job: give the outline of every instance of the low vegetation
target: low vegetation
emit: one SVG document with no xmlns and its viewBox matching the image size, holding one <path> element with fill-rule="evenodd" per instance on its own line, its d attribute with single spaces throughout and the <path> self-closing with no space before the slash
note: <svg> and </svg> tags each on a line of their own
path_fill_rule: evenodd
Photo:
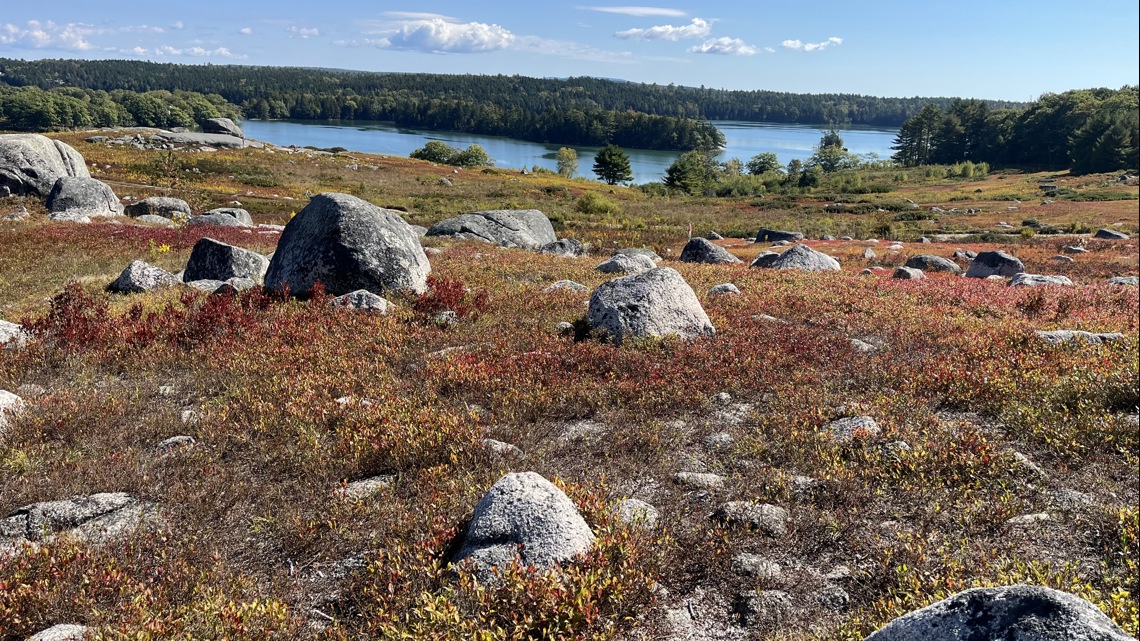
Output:
<svg viewBox="0 0 1140 641">
<path fill-rule="evenodd" d="M 1138 273 L 1136 241 L 1106 241 L 1042 231 L 1138 230 L 1137 186 L 1112 175 L 883 167 L 827 172 L 817 185 L 720 197 L 631 188 L 500 169 L 458 169 L 403 158 L 254 149 L 171 153 L 83 143 L 83 134 L 64 134 L 119 196 L 175 195 L 200 211 L 239 200 L 258 223 L 284 224 L 318 191 L 342 191 L 403 212 L 410 223 L 425 225 L 468 210 L 540 208 L 564 235 L 589 244 L 592 258 L 574 259 L 431 238 L 432 292 L 400 298 L 387 316 L 345 312 L 320 293 L 301 303 L 259 292 L 214 297 L 180 288 L 126 297 L 102 291 L 135 258 L 178 272 L 202 235 L 268 253 L 280 235 L 260 229 L 50 223 L 32 199 L 0 199 L 0 216 L 26 207 L 30 220 L 0 223 L 0 319 L 24 323 L 31 335 L 24 348 L 0 350 L 0 388 L 22 395 L 30 406 L 0 436 L 0 517 L 23 505 L 96 492 L 127 492 L 160 506 L 144 535 L 98 546 L 64 536 L 0 557 L 0 641 L 17 641 L 61 621 L 90 625 L 105 639 L 667 639 L 687 613 L 755 639 L 860 639 L 893 618 L 968 587 L 1023 582 L 1060 588 L 1090 600 L 1133 636 L 1139 629 L 1140 557 L 1137 289 L 1106 284 L 1107 277 Z M 445 562 L 482 493 L 506 472 L 530 470 L 556 481 L 578 506 L 598 539 L 590 554 L 558 574 L 510 566 L 490 585 Z M 581 320 L 588 293 L 543 291 L 561 278 L 595 287 L 609 278 L 592 268 L 615 248 L 651 247 L 695 289 L 716 330 L 715 338 L 630 342 L 620 347 L 564 335 L 556 325 Z M 951 255 L 955 249 L 1012 252 L 1034 273 L 1064 273 L 1076 286 L 1024 288 L 933 273 L 919 282 L 858 275 L 864 267 L 899 265 L 916 253 Z M 762 227 L 859 238 L 811 243 L 842 260 L 843 272 L 799 273 L 747 268 L 760 247 L 745 240 Z M 731 499 L 776 504 L 790 513 L 787 535 L 778 538 L 710 516 Z M 716 230 L 743 265 L 699 265 L 676 261 L 691 226 L 700 235 Z M 777 620 L 740 618 L 733 599 L 767 589 L 786 590 L 795 607 Z M 624 496 L 645 499 L 662 513 L 655 530 L 621 524 L 611 510 Z M 1097 345 L 1048 345 L 1033 334 L 1041 328 L 1122 333 L 1122 339 Z M 842 442 L 827 434 L 828 423 L 844 416 L 873 416 L 882 435 Z M 732 569 L 741 553 L 761 555 L 783 567 L 781 576 L 747 576 Z M 672 480 L 684 471 L 711 471 L 725 478 L 720 489 L 696 492 Z M 380 475 L 393 479 L 377 495 L 344 499 L 347 483 Z M 499 457 L 482 446 L 486 437 L 517 445 L 525 458 Z M 193 447 L 159 451 L 158 443 L 179 433 L 194 436 Z M 1049 259 L 1075 243 L 1089 250 L 1067 265 Z M 741 296 L 705 296 L 710 287 L 736 283 Z M 1044 205 L 1043 181 L 1068 191 Z M 436 320 L 443 309 L 460 312 L 457 324 Z M 905 241 L 896 252 L 867 238 Z"/>
</svg>

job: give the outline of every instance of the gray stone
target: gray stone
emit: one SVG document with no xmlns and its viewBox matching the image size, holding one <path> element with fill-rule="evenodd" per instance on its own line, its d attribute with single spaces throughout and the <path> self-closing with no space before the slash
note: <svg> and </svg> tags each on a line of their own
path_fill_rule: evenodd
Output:
<svg viewBox="0 0 1140 641">
<path fill-rule="evenodd" d="M 760 555 L 748 553 L 742 553 L 732 557 L 731 566 L 735 574 L 748 576 L 767 583 L 778 583 L 783 577 L 783 572 L 781 566 L 773 560 Z"/>
<path fill-rule="evenodd" d="M 971 278 L 986 278 L 993 275 L 1004 277 L 1012 277 L 1025 271 L 1024 264 L 1017 258 L 1003 251 L 986 251 L 978 254 L 971 263 L 964 276 Z"/>
<path fill-rule="evenodd" d="M 257 252 L 227 244 L 204 236 L 195 245 L 191 253 L 182 279 L 188 282 L 198 280 L 215 280 L 224 281 L 234 278 L 247 278 L 257 282 L 262 282 L 270 263 L 269 259 Z"/>
<path fill-rule="evenodd" d="M 167 271 L 140 260 L 136 260 L 129 264 L 114 282 L 107 286 L 108 291 L 127 294 L 145 292 L 160 288 L 176 286 L 179 281 L 174 275 Z"/>
<path fill-rule="evenodd" d="M 726 263 L 738 263 L 743 262 L 721 247 L 704 238 L 697 237 L 690 240 L 685 246 L 679 258 L 680 261 L 685 262 L 717 264 Z"/>
<path fill-rule="evenodd" d="M 963 260 L 972 260 L 977 257 L 977 252 L 970 250 L 964 250 L 958 249 L 953 253 L 953 258 Z"/>
<path fill-rule="evenodd" d="M 585 248 L 581 242 L 575 239 L 568 238 L 564 238 L 555 241 L 543 244 L 539 249 L 540 253 L 557 255 L 562 257 L 573 258 L 584 256 L 586 252 Z"/>
<path fill-rule="evenodd" d="M 910 268 L 918 269 L 924 271 L 929 271 L 946 272 L 954 274 L 961 274 L 962 270 L 957 264 L 950 260 L 939 256 L 926 254 L 922 254 L 914 256 L 907 260 L 904 266 Z"/>
<path fill-rule="evenodd" d="M 415 233 L 400 216 L 358 198 L 344 194 L 328 193 L 314 196 L 306 207 L 290 220 L 282 234 L 264 279 L 269 288 L 285 288 L 294 295 L 307 294 L 319 280 L 332 295 L 341 295 L 360 289 L 378 293 L 406 290 L 419 295 L 425 292 L 431 267 Z"/>
<path fill-rule="evenodd" d="M 723 488 L 725 477 L 713 473 L 684 471 L 676 473 L 672 476 L 673 481 L 678 484 L 690 489 L 713 491 Z"/>
<path fill-rule="evenodd" d="M 709 232 L 706 236 L 707 239 L 711 241 L 722 240 L 723 236 L 714 231 L 713 232 Z"/>
<path fill-rule="evenodd" d="M 1092 603 L 1068 593 L 1039 586 L 1015 585 L 995 588 L 974 588 L 961 592 L 927 607 L 902 616 L 868 637 L 865 641 L 962 641 L 1013 640 L 1036 641 L 1136 641 L 1117 626 Z"/>
<path fill-rule="evenodd" d="M 868 247 L 864 250 L 863 256 L 865 260 L 869 260 L 876 259 L 877 255 L 872 248 Z"/>
<path fill-rule="evenodd" d="M 125 209 L 125 213 L 131 217 L 152 216 L 158 216 L 172 220 L 187 219 L 191 216 L 191 209 L 188 203 L 181 199 L 168 197 L 150 197 L 128 205 Z"/>
<path fill-rule="evenodd" d="M 6 321 L 0 320 L 0 346 L 7 348 L 13 348 L 21 346 L 26 339 L 27 335 L 22 325 Z"/>
<path fill-rule="evenodd" d="M 794 602 L 788 593 L 778 590 L 763 590 L 743 593 L 738 596 L 735 606 L 736 611 L 745 627 L 772 626 L 778 625 L 792 616 L 794 609 Z"/>
<path fill-rule="evenodd" d="M 336 489 L 336 495 L 340 498 L 352 501 L 362 500 L 391 488 L 397 479 L 394 475 L 380 475 L 350 482 Z"/>
<path fill-rule="evenodd" d="M 345 294 L 334 299 L 333 303 L 335 307 L 359 311 L 373 312 L 380 314 L 386 314 L 391 303 L 387 299 L 366 290 L 361 289 Z"/>
<path fill-rule="evenodd" d="M 759 504 L 746 501 L 732 501 L 722 505 L 716 514 L 717 518 L 729 525 L 746 526 L 776 538 L 786 536 L 789 517 L 787 509 L 769 504 Z"/>
<path fill-rule="evenodd" d="M 494 439 L 487 438 L 483 440 L 483 447 L 490 453 L 501 458 L 514 459 L 522 459 L 525 455 L 523 451 L 515 445 Z"/>
<path fill-rule="evenodd" d="M 2 437 L 12 418 L 23 412 L 26 406 L 25 401 L 20 397 L 6 390 L 0 389 L 0 435 Z"/>
<path fill-rule="evenodd" d="M 925 273 L 920 269 L 902 266 L 897 268 L 892 275 L 892 279 L 911 280 L 920 280 L 926 278 Z"/>
<path fill-rule="evenodd" d="M 1114 230 L 1105 228 L 1099 230 L 1094 234 L 1094 238 L 1100 239 L 1119 240 L 1125 240 L 1129 238 L 1129 234 Z"/>
<path fill-rule="evenodd" d="M 794 241 L 800 241 L 804 239 L 804 235 L 800 232 L 792 232 L 788 231 L 772 230 L 761 228 L 758 232 L 754 242 L 758 243 L 765 242 Z"/>
<path fill-rule="evenodd" d="M 704 444 L 705 448 L 710 451 L 721 451 L 729 449 L 734 444 L 734 439 L 731 434 L 724 432 L 717 432 L 710 435 L 705 439 Z"/>
<path fill-rule="evenodd" d="M 495 210 L 467 213 L 438 222 L 429 229 L 427 236 L 446 236 L 456 238 L 482 241 L 506 247 L 515 247 L 527 249 L 536 249 L 557 240 L 555 232 L 548 218 L 540 210 L 528 209 L 526 210 Z"/>
<path fill-rule="evenodd" d="M 474 562 L 476 575 L 481 581 L 492 580 L 492 568 L 504 566 L 517 559 L 523 564 L 543 568 L 550 568 L 589 551 L 594 542 L 594 535 L 571 500 L 558 488 L 535 472 L 509 473 L 495 483 L 477 504 L 463 537 L 461 546 L 454 558 L 455 562 Z"/>
<path fill-rule="evenodd" d="M 211 118 L 200 123 L 204 133 L 211 134 L 225 134 L 241 138 L 244 137 L 244 131 L 234 121 L 228 118 Z"/>
<path fill-rule="evenodd" d="M 545 288 L 542 290 L 546 293 L 550 293 L 560 291 L 583 292 L 588 291 L 588 287 L 582 284 L 569 280 L 559 280 Z"/>
<path fill-rule="evenodd" d="M 570 336 L 575 334 L 575 327 L 573 323 L 566 321 L 562 321 L 557 323 L 555 327 L 556 331 L 561 335 L 566 336 Z"/>
<path fill-rule="evenodd" d="M 816 597 L 821 606 L 830 610 L 841 612 L 846 610 L 850 603 L 850 594 L 840 586 L 830 584 L 825 586 L 817 593 Z"/>
<path fill-rule="evenodd" d="M 1049 258 L 1050 261 L 1058 262 L 1064 264 L 1071 264 L 1075 262 L 1073 258 L 1069 256 L 1061 255 L 1055 255 Z"/>
<path fill-rule="evenodd" d="M 866 341 L 856 338 L 851 338 L 850 342 L 853 348 L 860 353 L 871 354 L 878 352 L 880 348 Z"/>
<path fill-rule="evenodd" d="M 1087 253 L 1090 251 L 1086 248 L 1081 246 L 1066 246 L 1063 248 L 1063 252 L 1069 254 L 1080 254 Z"/>
<path fill-rule="evenodd" d="M 774 262 L 780 257 L 780 253 L 766 250 L 759 253 L 750 264 L 750 268 L 764 268 L 771 267 Z"/>
<path fill-rule="evenodd" d="M 669 267 L 651 269 L 643 273 L 617 278 L 602 284 L 591 295 L 586 319 L 591 327 L 605 331 L 613 342 L 620 344 L 628 337 L 655 337 L 678 336 L 684 339 L 714 335 L 715 331 L 694 292 L 679 273 Z"/>
<path fill-rule="evenodd" d="M 157 215 L 143 215 L 135 218 L 135 221 L 153 227 L 172 228 L 176 227 L 175 223 L 171 220 Z"/>
<path fill-rule="evenodd" d="M 625 248 L 614 251 L 612 255 L 626 255 L 630 256 L 637 255 L 645 256 L 651 259 L 655 264 L 661 261 L 662 257 L 652 250 L 645 248 Z"/>
<path fill-rule="evenodd" d="M 873 418 L 869 416 L 844 417 L 831 422 L 826 429 L 838 443 L 849 443 L 858 438 L 875 437 L 881 433 L 881 429 Z"/>
<path fill-rule="evenodd" d="M 1053 345 L 1072 343 L 1082 343 L 1092 345 L 1119 340 L 1123 338 L 1123 334 L 1117 333 L 1095 333 L 1079 330 L 1036 330 L 1035 335 L 1047 343 Z"/>
<path fill-rule="evenodd" d="M 187 225 L 195 226 L 200 225 L 207 225 L 227 227 L 236 227 L 247 228 L 251 226 L 228 214 L 201 214 L 203 215 L 191 216 L 186 222 Z"/>
<path fill-rule="evenodd" d="M 257 287 L 259 283 L 249 278 L 239 277 L 234 277 L 226 280 L 211 292 L 212 295 L 232 295 L 251 290 Z M 198 281 L 202 283 L 207 281 Z"/>
<path fill-rule="evenodd" d="M 1058 286 L 1073 286 L 1072 282 L 1068 277 L 1057 275 L 1043 275 L 1024 273 L 1025 272 L 1014 275 L 1009 284 L 1010 287 L 1025 287 L 1055 285 Z"/>
<path fill-rule="evenodd" d="M 713 287 L 707 292 L 707 296 L 726 295 L 741 295 L 741 292 L 735 284 L 729 283 L 724 283 Z"/>
<path fill-rule="evenodd" d="M 91 633 L 90 629 L 86 626 L 74 624 L 58 624 L 41 631 L 28 638 L 28 641 L 84 641 Z"/>
<path fill-rule="evenodd" d="M 62 142 L 53 140 L 38 134 L 0 134 L 0 187 L 6 187 L 13 196 L 31 195 L 46 199 L 60 177 L 76 177 L 91 178 L 83 157 L 75 149 Z"/>
<path fill-rule="evenodd" d="M 411 229 L 416 233 L 418 237 L 425 237 L 427 234 L 428 228 L 418 225 L 410 225 Z"/>
<path fill-rule="evenodd" d="M 120 492 L 116 493 L 100 493 L 61 500 L 32 504 L 17 509 L 0 522 L 0 546 L 18 544 L 22 541 L 49 541 L 54 535 L 65 531 L 78 538 L 95 543 L 108 541 L 119 537 L 143 524 L 154 513 L 154 506 L 139 500 L 130 494 Z"/>
<path fill-rule="evenodd" d="M 1120 276 L 1107 279 L 1107 283 L 1111 285 L 1122 286 L 1131 286 L 1135 287 L 1140 285 L 1140 277 L 1134 276 Z"/>
<path fill-rule="evenodd" d="M 123 215 L 124 208 L 110 186 L 98 180 L 87 177 L 75 177 L 65 176 L 57 180 L 46 200 L 46 206 L 49 212 L 91 217 Z"/>
<path fill-rule="evenodd" d="M 245 226 L 254 226 L 252 218 L 246 209 L 231 207 L 224 207 L 210 210 L 204 213 L 203 216 L 229 215 L 240 222 Z"/>
<path fill-rule="evenodd" d="M 226 284 L 224 281 L 209 279 L 199 279 L 201 280 L 184 281 L 184 284 L 192 288 L 209 293 L 213 293 Z"/>
<path fill-rule="evenodd" d="M 89 224 L 92 222 L 89 216 L 76 212 L 53 212 L 48 215 L 50 221 L 55 222 L 70 222 L 78 224 Z"/>
<path fill-rule="evenodd" d="M 605 273 L 636 274 L 651 270 L 656 267 L 656 263 L 651 259 L 643 255 L 615 254 L 595 267 L 596 270 Z"/>
<path fill-rule="evenodd" d="M 197 442 L 193 436 L 187 435 L 176 435 L 163 440 L 157 445 L 157 449 L 161 452 L 167 452 L 175 450 L 188 449 L 194 447 Z M 183 419 L 184 423 L 190 422 Z"/>
<path fill-rule="evenodd" d="M 614 507 L 613 514 L 618 521 L 628 526 L 641 527 L 647 529 L 656 529 L 660 516 L 658 511 L 651 505 L 643 501 L 632 498 L 625 498 Z"/>
<path fill-rule="evenodd" d="M 193 146 L 197 147 L 206 146 L 216 148 L 242 148 L 246 146 L 258 146 L 251 141 L 247 141 L 239 136 L 224 134 L 188 132 L 184 133 L 168 132 L 161 132 L 154 135 L 151 139 L 152 144 L 162 145 L 167 144 L 175 146 Z"/>
<path fill-rule="evenodd" d="M 802 244 L 798 244 L 791 247 L 777 258 L 773 260 L 769 267 L 775 269 L 788 269 L 806 271 L 840 271 L 840 264 L 835 258 Z"/>
</svg>

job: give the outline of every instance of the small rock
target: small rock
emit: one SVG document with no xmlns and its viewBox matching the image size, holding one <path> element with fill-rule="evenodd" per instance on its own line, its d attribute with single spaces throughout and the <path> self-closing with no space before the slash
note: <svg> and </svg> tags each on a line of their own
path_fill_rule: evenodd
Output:
<svg viewBox="0 0 1140 641">
<path fill-rule="evenodd" d="M 581 420 L 565 425 L 558 439 L 558 440 L 565 443 L 598 437 L 608 432 L 604 424 L 589 420 Z"/>
<path fill-rule="evenodd" d="M 59 624 L 47 629 L 43 630 L 28 638 L 28 641 L 84 641 L 90 634 L 90 629 L 86 626 L 74 624 Z"/>
<path fill-rule="evenodd" d="M 179 449 L 186 449 L 196 446 L 196 439 L 188 435 L 177 435 L 166 439 L 162 441 L 157 445 L 157 449 L 164 452 Z"/>
<path fill-rule="evenodd" d="M 25 409 L 26 405 L 25 401 L 20 397 L 6 390 L 0 389 L 0 437 L 7 428 L 11 420 Z"/>
<path fill-rule="evenodd" d="M 892 275 L 892 279 L 913 280 L 918 280 L 925 279 L 926 277 L 923 271 L 919 269 L 907 267 L 898 267 Z"/>
<path fill-rule="evenodd" d="M 783 577 L 783 572 L 780 565 L 766 557 L 756 554 L 742 553 L 733 557 L 731 567 L 736 574 L 752 577 L 760 581 L 768 583 L 778 583 Z"/>
<path fill-rule="evenodd" d="M 847 610 L 851 600 L 848 592 L 841 587 L 834 585 L 827 585 L 821 589 L 817 596 L 819 603 L 825 608 L 833 611 L 840 612 Z"/>
<path fill-rule="evenodd" d="M 787 510 L 781 507 L 768 504 L 760 504 L 744 501 L 733 501 L 723 504 L 716 514 L 717 518 L 730 525 L 740 525 L 749 527 L 777 538 L 786 536 L 789 517 Z"/>
<path fill-rule="evenodd" d="M 484 448 L 490 453 L 501 458 L 514 459 L 521 459 L 525 456 L 523 451 L 518 447 L 512 444 L 488 438 L 485 438 L 482 442 Z"/>
<path fill-rule="evenodd" d="M 731 434 L 724 432 L 718 432 L 708 436 L 704 442 L 706 449 L 713 451 L 723 451 L 728 449 L 734 444 L 734 439 Z"/>
<path fill-rule="evenodd" d="M 706 294 L 710 297 L 718 295 L 739 295 L 742 293 L 735 284 L 729 283 L 725 283 L 712 287 Z"/>
<path fill-rule="evenodd" d="M 791 617 L 794 609 L 794 604 L 790 595 L 784 591 L 776 590 L 764 590 L 757 592 L 749 592 L 738 595 L 734 609 L 740 617 L 742 624 L 746 627 L 775 626 Z"/>
<path fill-rule="evenodd" d="M 693 472 L 679 472 L 674 474 L 672 478 L 674 482 L 691 490 L 697 490 L 714 491 L 723 488 L 725 480 L 723 476 L 711 473 Z"/>
<path fill-rule="evenodd" d="M 176 286 L 179 281 L 174 275 L 167 271 L 149 264 L 143 261 L 137 260 L 129 264 L 114 282 L 107 286 L 107 291 L 126 294 L 146 292 L 161 288 Z"/>
<path fill-rule="evenodd" d="M 1023 273 L 1019 273 L 1012 278 L 1009 284 L 1010 287 L 1041 286 L 1049 285 L 1068 286 L 1073 286 L 1072 282 L 1068 277 L 1057 275 L 1043 275 Z"/>
<path fill-rule="evenodd" d="M 1081 343 L 1093 345 L 1105 342 L 1111 342 L 1123 339 L 1123 333 L 1094 333 L 1078 330 L 1037 330 L 1034 335 L 1051 345 L 1057 345 L 1071 343 Z"/>
<path fill-rule="evenodd" d="M 386 299 L 367 290 L 360 289 L 335 298 L 332 302 L 336 308 L 381 314 L 386 314 L 391 303 Z"/>
<path fill-rule="evenodd" d="M 396 479 L 395 475 L 379 475 L 373 477 L 352 481 L 337 489 L 336 493 L 339 498 L 355 501 L 364 499 L 376 494 L 389 488 L 395 483 Z"/>
<path fill-rule="evenodd" d="M 1033 514 L 1026 514 L 1013 517 L 1008 520 L 1007 524 L 1012 527 L 1030 527 L 1038 524 L 1053 521 L 1052 517 L 1047 513 L 1035 513 Z"/>
<path fill-rule="evenodd" d="M 876 437 L 881 433 L 881 429 L 873 418 L 869 416 L 845 417 L 831 422 L 826 428 L 838 443 L 850 443 L 859 438 Z"/>
<path fill-rule="evenodd" d="M 583 292 L 588 291 L 588 287 L 582 284 L 569 280 L 559 280 L 544 289 L 544 293 L 550 293 L 560 291 Z"/>
<path fill-rule="evenodd" d="M 1128 276 L 1126 277 L 1113 277 L 1108 279 L 1107 283 L 1111 285 L 1122 286 L 1130 286 L 1135 287 L 1140 286 L 1140 277 L 1134 276 Z"/>
<path fill-rule="evenodd" d="M 638 255 L 617 254 L 599 264 L 595 268 L 598 272 L 607 273 L 635 274 L 648 271 L 655 268 L 656 264 L 648 256 Z"/>
<path fill-rule="evenodd" d="M 1080 254 L 1087 253 L 1090 251 L 1088 249 L 1082 246 L 1065 246 L 1062 251 L 1067 254 Z"/>
<path fill-rule="evenodd" d="M 655 529 L 659 520 L 659 512 L 651 505 L 638 499 L 629 498 L 621 500 L 614 508 L 613 513 L 618 521 L 628 526 L 641 527 L 647 529 Z"/>
<path fill-rule="evenodd" d="M 1094 238 L 1100 239 L 1119 240 L 1124 240 L 1129 239 L 1129 234 L 1110 229 L 1105 228 L 1099 230 L 1094 234 Z"/>
</svg>

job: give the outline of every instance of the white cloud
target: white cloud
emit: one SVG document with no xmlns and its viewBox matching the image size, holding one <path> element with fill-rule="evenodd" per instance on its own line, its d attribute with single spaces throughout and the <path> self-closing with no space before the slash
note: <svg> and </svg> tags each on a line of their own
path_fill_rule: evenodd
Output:
<svg viewBox="0 0 1140 641">
<path fill-rule="evenodd" d="M 584 61 L 610 63 L 630 63 L 634 61 L 632 52 L 619 52 L 604 50 L 580 43 L 572 41 L 548 39 L 536 36 L 519 36 L 511 46 L 511 50 L 526 53 L 542 55 L 549 55 Z"/>
<path fill-rule="evenodd" d="M 383 38 L 365 42 L 381 48 L 432 53 L 479 53 L 500 50 L 509 47 L 515 40 L 515 35 L 499 25 L 473 22 L 467 23 L 448 22 L 440 18 L 405 22 L 398 30 Z"/>
<path fill-rule="evenodd" d="M 307 39 L 319 36 L 319 28 L 312 28 L 301 27 L 293 26 L 289 26 L 286 30 L 290 35 L 291 38 Z"/>
<path fill-rule="evenodd" d="M 625 15 L 636 17 L 654 17 L 658 16 L 671 17 L 685 17 L 687 13 L 681 10 L 660 7 L 640 6 L 615 6 L 611 7 L 599 6 L 578 6 L 577 9 Z"/>
<path fill-rule="evenodd" d="M 28 48 L 46 48 L 82 51 L 91 49 L 92 45 L 87 39 L 90 35 L 99 32 L 93 26 L 81 23 L 70 23 L 62 25 L 49 21 L 29 20 L 24 27 L 9 23 L 0 24 L 0 44 L 13 45 Z"/>
<path fill-rule="evenodd" d="M 239 34 L 244 35 L 252 35 L 253 31 L 252 28 L 248 27 L 244 27 L 239 30 Z"/>
<path fill-rule="evenodd" d="M 119 28 L 118 31 L 129 33 L 154 33 L 158 34 L 165 33 L 165 29 L 161 27 L 145 25 L 132 25 Z"/>
<path fill-rule="evenodd" d="M 655 26 L 645 29 L 633 28 L 615 33 L 616 37 L 624 39 L 653 40 L 661 40 L 676 41 L 681 39 L 700 38 L 708 36 L 710 29 L 710 22 L 700 18 L 693 18 L 689 25 L 679 26 L 667 25 Z"/>
<path fill-rule="evenodd" d="M 161 45 L 151 49 L 137 46 L 132 49 L 118 49 L 120 53 L 131 54 L 141 57 L 187 57 L 220 58 L 239 60 L 247 58 L 247 56 L 234 53 L 226 47 L 217 47 L 213 49 L 208 49 L 198 46 L 181 48 L 170 45 Z"/>
<path fill-rule="evenodd" d="M 720 37 L 707 40 L 699 45 L 691 46 L 687 51 L 691 53 L 695 53 L 725 55 L 737 55 L 741 56 L 754 55 L 759 52 L 755 46 L 749 45 L 739 38 Z"/>
<path fill-rule="evenodd" d="M 174 22 L 171 26 L 172 29 L 177 30 L 181 30 L 185 28 L 185 24 L 183 21 L 179 20 Z"/>
<path fill-rule="evenodd" d="M 781 47 L 788 49 L 809 52 L 820 51 L 834 45 L 841 45 L 844 39 L 837 37 L 832 37 L 825 41 L 817 43 L 804 43 L 797 39 L 792 39 L 786 40 L 781 43 Z"/>
</svg>

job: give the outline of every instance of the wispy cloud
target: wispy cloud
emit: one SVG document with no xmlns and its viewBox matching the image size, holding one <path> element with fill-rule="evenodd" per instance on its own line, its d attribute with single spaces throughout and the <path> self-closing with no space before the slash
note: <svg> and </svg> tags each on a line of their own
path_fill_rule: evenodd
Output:
<svg viewBox="0 0 1140 641">
<path fill-rule="evenodd" d="M 645 6 L 578 6 L 577 9 L 625 15 L 636 17 L 684 17 L 688 14 L 684 11 L 670 8 Z"/>
<path fill-rule="evenodd" d="M 707 40 L 701 44 L 690 47 L 687 51 L 691 53 L 746 56 L 757 54 L 759 50 L 754 46 L 748 44 L 739 38 L 720 37 Z"/>
<path fill-rule="evenodd" d="M 320 34 L 319 29 L 314 27 L 313 28 L 299 27 L 294 25 L 287 28 L 286 30 L 290 35 L 291 38 L 307 39 L 319 36 Z"/>
<path fill-rule="evenodd" d="M 252 28 L 248 27 L 244 27 L 239 30 L 238 33 L 242 35 L 251 35 L 254 33 L 253 32 Z"/>
<path fill-rule="evenodd" d="M 510 50 L 531 54 L 556 56 L 583 61 L 625 64 L 635 62 L 632 52 L 615 52 L 601 49 L 573 41 L 549 39 L 536 36 L 518 36 L 512 45 Z"/>
<path fill-rule="evenodd" d="M 118 31 L 129 33 L 151 33 L 158 34 L 165 33 L 166 29 L 156 26 L 150 26 L 145 24 L 143 25 L 132 25 L 119 28 Z"/>
<path fill-rule="evenodd" d="M 395 20 L 414 21 L 440 19 L 449 22 L 459 22 L 455 18 L 445 15 L 436 13 L 426 12 L 398 11 L 386 11 L 381 14 L 386 17 Z"/>
<path fill-rule="evenodd" d="M 842 44 L 843 39 L 838 37 L 832 37 L 825 41 L 817 43 L 805 43 L 797 39 L 792 39 L 786 40 L 781 43 L 781 47 L 793 50 L 809 52 L 821 51 L 831 46 L 836 46 Z"/>
<path fill-rule="evenodd" d="M 93 26 L 81 23 L 58 24 L 52 21 L 43 22 L 36 20 L 30 20 L 23 26 L 10 23 L 0 24 L 0 44 L 11 45 L 20 47 L 42 49 L 46 48 L 82 51 L 92 49 L 92 44 L 88 41 L 89 36 L 98 32 Z"/>
<path fill-rule="evenodd" d="M 661 40 L 676 41 L 682 39 L 702 38 L 708 36 L 710 32 L 710 22 L 700 18 L 693 18 L 689 24 L 681 26 L 665 25 L 655 26 L 645 29 L 633 28 L 615 33 L 615 37 L 625 39 L 648 40 Z"/>
<path fill-rule="evenodd" d="M 179 20 L 174 22 L 170 27 L 174 30 L 183 30 L 185 27 L 185 23 L 181 20 Z"/>
<path fill-rule="evenodd" d="M 247 58 L 247 56 L 234 53 L 226 47 L 218 47 L 211 49 L 198 46 L 188 47 L 177 47 L 170 45 L 162 45 L 152 48 L 137 46 L 131 49 L 118 49 L 117 53 L 132 54 L 137 56 L 158 58 L 167 57 L 184 57 L 217 58 L 240 60 Z"/>
</svg>

